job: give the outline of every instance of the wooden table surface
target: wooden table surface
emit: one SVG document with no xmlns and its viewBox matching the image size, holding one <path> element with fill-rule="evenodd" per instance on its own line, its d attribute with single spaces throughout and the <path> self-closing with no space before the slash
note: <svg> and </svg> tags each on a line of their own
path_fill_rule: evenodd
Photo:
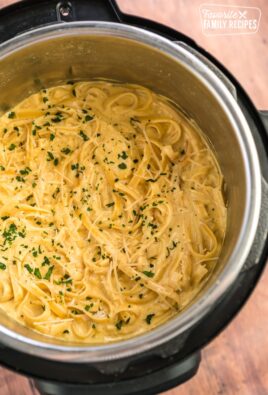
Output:
<svg viewBox="0 0 268 395">
<path fill-rule="evenodd" d="M 198 44 L 206 49 L 222 62 L 238 79 L 252 98 L 257 108 L 268 110 L 268 97 L 267 93 L 268 81 L 268 49 L 267 45 L 268 27 L 268 0 L 218 0 L 208 1 L 192 0 L 118 0 L 118 3 L 123 11 L 155 20 L 170 26 L 192 37 Z M 198 373 L 192 380 L 177 388 L 166 392 L 165 395 L 268 395 L 268 270 L 266 269 L 253 295 L 236 320 L 205 349 L 202 354 L 202 362 Z M 224 36 L 206 36 L 202 34 L 199 13 L 199 6 L 203 3 L 226 4 L 259 7 L 262 13 L 259 31 L 254 35 Z M 0 368 L 0 395 L 38 395 L 31 382 L 24 378 L 5 369 Z M 14 1 L 0 0 L 0 7 Z"/>
</svg>

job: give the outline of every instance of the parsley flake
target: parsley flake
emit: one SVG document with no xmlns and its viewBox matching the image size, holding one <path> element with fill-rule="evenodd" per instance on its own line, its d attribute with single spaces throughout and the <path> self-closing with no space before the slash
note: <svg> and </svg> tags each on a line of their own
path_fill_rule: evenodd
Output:
<svg viewBox="0 0 268 395">
<path fill-rule="evenodd" d="M 155 273 L 154 273 L 150 271 L 143 271 L 143 274 L 150 278 L 154 277 Z"/>
<path fill-rule="evenodd" d="M 26 270 L 30 273 L 34 272 L 33 271 L 32 267 L 28 264 L 25 264 L 24 266 Z"/>
<path fill-rule="evenodd" d="M 81 138 L 85 141 L 88 141 L 89 139 L 89 138 L 81 129 L 79 133 L 80 137 L 83 137 Z"/>
<path fill-rule="evenodd" d="M 119 164 L 118 167 L 123 170 L 127 168 L 127 165 L 126 164 L 122 162 L 122 163 Z"/>
<path fill-rule="evenodd" d="M 16 115 L 14 111 L 12 111 L 8 113 L 8 118 L 13 119 L 14 119 Z"/>
<path fill-rule="evenodd" d="M 54 266 L 50 266 L 46 273 L 44 277 L 44 279 L 49 280 L 50 280 L 50 278 L 54 268 Z"/>
<path fill-rule="evenodd" d="M 12 145 L 11 143 L 8 149 L 11 151 L 13 151 L 16 147 L 16 145 L 12 143 Z"/>
<path fill-rule="evenodd" d="M 145 319 L 146 323 L 149 325 L 150 325 L 152 320 L 155 315 L 156 314 L 148 314 Z"/>
<path fill-rule="evenodd" d="M 42 279 L 42 278 L 39 268 L 35 268 L 34 270 L 34 274 L 38 279 Z"/>
</svg>

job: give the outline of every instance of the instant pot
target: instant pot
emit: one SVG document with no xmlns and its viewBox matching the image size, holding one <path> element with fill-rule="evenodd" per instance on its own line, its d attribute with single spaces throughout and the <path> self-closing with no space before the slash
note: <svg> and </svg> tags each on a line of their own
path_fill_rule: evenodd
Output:
<svg viewBox="0 0 268 395">
<path fill-rule="evenodd" d="M 0 363 L 6 367 L 34 379 L 36 386 L 42 394 L 52 395 L 87 394 L 97 395 L 156 394 L 183 383 L 196 373 L 201 359 L 201 349 L 219 333 L 237 314 L 253 290 L 265 265 L 268 249 L 268 162 L 267 158 L 268 138 L 268 113 L 257 111 L 250 99 L 236 80 L 220 63 L 188 37 L 163 25 L 144 19 L 122 13 L 114 0 L 74 0 L 61 2 L 53 0 L 25 0 L 0 10 L 0 111 L 4 112 L 32 93 L 44 88 L 69 81 L 87 80 L 98 77 L 141 84 L 175 101 L 189 118 L 194 119 L 206 135 L 214 149 L 224 175 L 225 183 L 224 193 L 228 208 L 228 223 L 226 237 L 218 266 L 202 291 L 190 306 L 175 318 L 155 329 L 138 337 L 106 345 L 89 345 L 65 342 L 31 331 L 0 312 Z"/>
</svg>

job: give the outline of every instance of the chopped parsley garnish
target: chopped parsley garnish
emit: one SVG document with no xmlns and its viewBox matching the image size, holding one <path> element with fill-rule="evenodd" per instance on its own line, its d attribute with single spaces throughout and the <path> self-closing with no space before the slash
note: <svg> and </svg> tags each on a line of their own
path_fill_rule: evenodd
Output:
<svg viewBox="0 0 268 395">
<path fill-rule="evenodd" d="M 54 156 L 52 152 L 48 151 L 47 154 L 47 161 L 53 161 L 53 163 L 56 167 L 58 165 L 59 161 L 59 159 L 54 157 Z"/>
<path fill-rule="evenodd" d="M 6 268 L 6 264 L 2 263 L 1 261 L 0 263 L 0 268 L 1 270 L 5 270 Z"/>
<path fill-rule="evenodd" d="M 55 117 L 51 119 L 53 121 L 51 122 L 57 123 L 61 122 L 63 118 L 62 119 L 63 115 L 59 112 L 57 112 Z"/>
<path fill-rule="evenodd" d="M 25 264 L 24 266 L 26 270 L 30 273 L 33 273 L 33 269 L 29 264 Z"/>
<path fill-rule="evenodd" d="M 12 111 L 8 113 L 8 118 L 13 119 L 14 119 L 16 115 L 14 111 Z"/>
<path fill-rule="evenodd" d="M 74 309 L 70 312 L 75 315 L 79 315 L 83 313 L 79 310 L 75 309 Z"/>
<path fill-rule="evenodd" d="M 156 314 L 148 314 L 145 319 L 146 323 L 149 325 L 150 325 L 152 320 L 155 315 Z"/>
<path fill-rule="evenodd" d="M 49 265 L 50 263 L 50 261 L 48 257 L 46 256 L 44 256 L 44 259 L 42 263 L 42 266 Z"/>
<path fill-rule="evenodd" d="M 135 122 L 136 122 L 140 123 L 141 121 L 135 117 L 131 117 L 130 119 L 130 123 Z"/>
<path fill-rule="evenodd" d="M 42 278 L 39 268 L 35 268 L 34 270 L 34 274 L 38 279 L 42 279 Z"/>
<path fill-rule="evenodd" d="M 66 147 L 64 148 L 62 148 L 61 152 L 67 155 L 71 153 L 72 152 L 70 148 Z"/>
<path fill-rule="evenodd" d="M 50 266 L 46 273 L 44 277 L 44 279 L 49 280 L 50 280 L 50 278 L 54 268 L 54 266 Z"/>
<path fill-rule="evenodd" d="M 51 161 L 54 160 L 54 156 L 52 152 L 48 151 L 47 154 L 47 161 Z"/>
<path fill-rule="evenodd" d="M 72 164 L 71 167 L 72 170 L 76 170 L 75 178 L 76 177 L 78 178 L 80 174 L 82 174 L 85 169 L 85 166 L 81 166 L 80 168 L 79 163 L 75 163 L 77 164 Z"/>
<path fill-rule="evenodd" d="M 61 280 L 54 282 L 58 285 L 63 284 L 72 284 L 72 278 L 68 276 L 70 275 L 66 274 L 65 274 Z"/>
<path fill-rule="evenodd" d="M 47 97 L 43 97 L 43 99 L 42 99 L 45 104 L 48 100 L 48 98 Z"/>
<path fill-rule="evenodd" d="M 55 137 L 56 136 L 52 133 L 51 133 L 49 138 L 51 142 L 52 141 L 53 141 Z"/>
<path fill-rule="evenodd" d="M 154 277 L 155 273 L 154 273 L 150 271 L 143 271 L 143 274 L 150 278 Z"/>
<path fill-rule="evenodd" d="M 19 171 L 21 175 L 28 175 L 31 171 L 32 170 L 28 167 L 26 167 L 26 168 Z"/>
<path fill-rule="evenodd" d="M 115 327 L 118 329 L 116 330 L 121 330 L 123 324 L 123 320 L 119 320 L 115 325 Z"/>
<path fill-rule="evenodd" d="M 25 183 L 25 179 L 24 178 L 20 176 L 16 176 L 16 180 L 19 182 L 21 182 Z"/>
<path fill-rule="evenodd" d="M 88 141 L 89 139 L 89 138 L 81 129 L 79 133 L 80 137 L 82 137 L 84 141 Z"/>
<path fill-rule="evenodd" d="M 161 204 L 165 202 L 162 200 L 159 201 L 155 202 L 152 203 L 153 208 L 154 207 L 155 207 L 159 204 Z"/>
<path fill-rule="evenodd" d="M 16 147 L 17 146 L 13 143 L 11 144 L 10 145 L 8 149 L 11 151 L 15 149 Z"/>
<path fill-rule="evenodd" d="M 122 163 L 119 164 L 118 167 L 123 170 L 127 168 L 127 165 L 126 164 L 122 162 Z"/>
<path fill-rule="evenodd" d="M 123 158 L 121 159 L 126 160 L 128 157 L 127 153 L 124 151 L 123 150 L 121 154 L 118 154 L 118 159 Z"/>
<path fill-rule="evenodd" d="M 114 206 L 115 203 L 113 202 L 106 204 L 107 207 L 111 207 Z"/>
<path fill-rule="evenodd" d="M 52 195 L 53 199 L 56 199 L 57 194 L 60 192 L 60 188 L 58 186 Z"/>
<path fill-rule="evenodd" d="M 90 304 L 85 306 L 85 310 L 88 312 L 93 306 L 95 304 L 92 303 Z"/>
<path fill-rule="evenodd" d="M 85 121 L 87 122 L 92 120 L 93 118 L 94 120 L 94 117 L 88 114 L 85 116 Z"/>
<path fill-rule="evenodd" d="M 25 236 L 26 235 L 21 232 L 18 233 L 17 230 L 17 226 L 13 223 L 11 224 L 10 224 L 9 228 L 5 229 L 2 235 L 4 239 L 4 246 L 6 243 L 10 244 L 15 240 L 18 235 L 23 235 L 25 238 Z"/>
<path fill-rule="evenodd" d="M 76 164 L 72 164 L 71 167 L 72 170 L 77 170 L 79 168 L 79 164 L 77 162 Z"/>
</svg>

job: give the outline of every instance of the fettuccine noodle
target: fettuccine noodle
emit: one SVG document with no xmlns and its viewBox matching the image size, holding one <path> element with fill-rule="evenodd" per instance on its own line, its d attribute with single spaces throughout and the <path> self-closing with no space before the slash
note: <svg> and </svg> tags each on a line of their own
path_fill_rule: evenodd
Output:
<svg viewBox="0 0 268 395">
<path fill-rule="evenodd" d="M 221 191 L 223 179 L 220 169 L 211 149 L 193 124 L 165 98 L 142 86 L 101 81 L 72 83 L 43 90 L 26 99 L 0 118 L 0 306 L 12 317 L 27 326 L 46 335 L 70 341 L 93 343 L 104 343 L 135 336 L 164 323 L 187 306 L 198 293 L 217 263 L 226 230 L 226 209 Z"/>
</svg>

